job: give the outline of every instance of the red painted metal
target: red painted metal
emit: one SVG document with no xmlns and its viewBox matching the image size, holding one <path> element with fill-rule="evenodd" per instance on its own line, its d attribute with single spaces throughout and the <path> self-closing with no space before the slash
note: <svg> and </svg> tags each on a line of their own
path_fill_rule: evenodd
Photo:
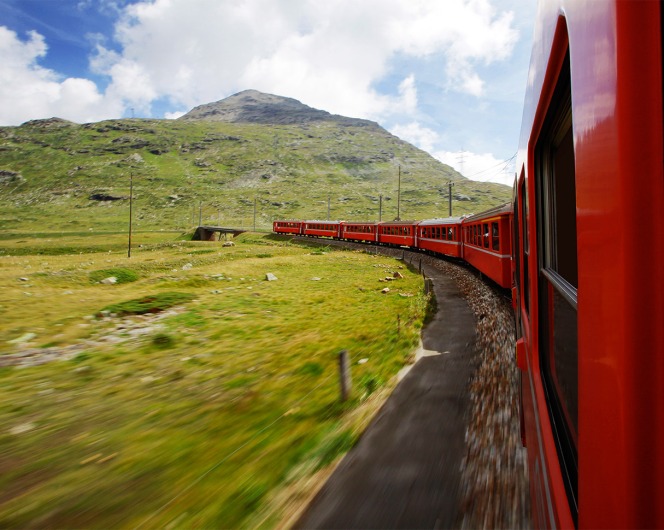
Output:
<svg viewBox="0 0 664 530">
<path fill-rule="evenodd" d="M 282 233 L 301 234 L 303 225 L 302 221 L 290 220 L 287 221 L 283 220 L 278 220 L 273 222 L 273 231 L 276 233 Z"/>
<path fill-rule="evenodd" d="M 394 221 L 392 222 L 384 222 L 378 224 L 379 236 L 378 242 L 391 245 L 415 247 L 416 228 L 419 222 L 413 221 Z"/>
<path fill-rule="evenodd" d="M 512 288 L 511 226 L 512 208 L 510 203 L 479 214 L 468 217 L 462 220 L 463 242 L 463 259 L 504 288 Z"/>
<path fill-rule="evenodd" d="M 341 221 L 313 221 L 303 221 L 303 234 L 310 236 L 336 238 L 341 238 Z"/>
<path fill-rule="evenodd" d="M 341 226 L 341 238 L 343 239 L 359 241 L 369 241 L 373 242 L 378 241 L 378 223 L 374 223 L 368 222 L 364 223 L 360 222 L 343 222 Z"/>
<path fill-rule="evenodd" d="M 565 55 L 569 49 L 575 166 L 578 279 L 578 528 L 664 528 L 664 243 L 664 184 L 662 82 L 662 2 L 621 0 L 583 1 L 545 0 L 540 3 L 517 164 L 517 205 L 524 199 L 529 214 L 519 205 L 519 223 L 525 223 L 529 248 L 528 261 L 521 259 L 517 314 L 523 341 L 518 358 L 526 357 L 523 378 L 523 402 L 531 484 L 533 524 L 539 528 L 574 527 L 574 516 L 564 484 L 542 378 L 539 347 L 540 335 L 538 251 L 535 148 L 541 133 Z M 523 232 L 517 248 L 524 250 Z"/>
<path fill-rule="evenodd" d="M 419 223 L 417 227 L 417 247 L 421 249 L 430 251 L 452 257 L 458 258 L 462 256 L 461 229 L 461 218 L 457 217 L 450 217 L 450 218 L 426 220 Z"/>
</svg>

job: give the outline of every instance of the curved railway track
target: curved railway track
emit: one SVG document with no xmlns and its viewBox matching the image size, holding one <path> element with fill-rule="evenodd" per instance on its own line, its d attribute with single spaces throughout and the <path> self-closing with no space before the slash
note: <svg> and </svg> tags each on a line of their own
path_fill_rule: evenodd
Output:
<svg viewBox="0 0 664 530">
<path fill-rule="evenodd" d="M 479 528 L 530 528 L 530 522 L 526 452 L 522 446 L 519 423 L 519 373 L 513 358 L 515 338 L 513 313 L 509 300 L 502 291 L 484 282 L 465 266 L 411 250 L 332 240 L 319 240 L 307 237 L 297 237 L 296 239 L 314 244 L 354 249 L 402 259 L 416 269 L 427 271 L 434 268 L 453 280 L 474 315 L 476 340 L 473 351 L 471 376 L 466 385 L 470 406 L 466 416 L 464 437 L 465 447 L 464 455 L 458 463 L 460 488 L 458 512 L 447 519 L 456 521 L 455 526 L 468 529 Z M 446 421 L 446 417 L 435 417 L 431 421 Z M 445 320 L 456 316 L 438 315 Z"/>
</svg>

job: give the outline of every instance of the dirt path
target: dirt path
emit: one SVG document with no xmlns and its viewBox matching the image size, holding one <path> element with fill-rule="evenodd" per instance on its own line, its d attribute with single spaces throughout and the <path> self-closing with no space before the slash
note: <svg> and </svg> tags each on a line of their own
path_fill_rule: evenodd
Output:
<svg viewBox="0 0 664 530">
<path fill-rule="evenodd" d="M 475 319 L 467 303 L 461 296 L 455 282 L 436 268 L 425 265 L 425 274 L 433 279 L 438 308 L 437 317 L 424 329 L 423 340 L 425 354 L 406 375 L 353 450 L 347 455 L 297 523 L 295 528 L 447 528 L 460 526 L 461 484 L 461 463 L 466 453 L 465 432 L 469 419 L 470 403 L 468 384 L 478 360 L 475 345 Z"/>
</svg>

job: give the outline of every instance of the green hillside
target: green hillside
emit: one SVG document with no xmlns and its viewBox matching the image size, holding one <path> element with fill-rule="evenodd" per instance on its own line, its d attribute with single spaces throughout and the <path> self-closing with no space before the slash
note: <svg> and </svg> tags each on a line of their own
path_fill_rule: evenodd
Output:
<svg viewBox="0 0 664 530">
<path fill-rule="evenodd" d="M 298 124 L 227 123 L 218 121 L 123 119 L 80 125 L 55 118 L 28 122 L 18 127 L 0 127 L 0 229 L 12 231 L 122 231 L 128 222 L 130 179 L 133 175 L 133 216 L 135 230 L 185 229 L 198 224 L 200 215 L 203 224 L 252 227 L 255 201 L 257 228 L 268 228 L 275 218 L 327 219 L 329 197 L 331 219 L 377 220 L 379 213 L 379 195 L 383 196 L 383 220 L 392 219 L 397 215 L 397 179 L 401 167 L 401 219 L 417 219 L 448 216 L 448 181 L 454 182 L 453 215 L 477 212 L 509 200 L 512 191 L 506 186 L 470 181 L 422 151 L 392 135 L 372 122 L 349 123 L 332 119 Z"/>
</svg>

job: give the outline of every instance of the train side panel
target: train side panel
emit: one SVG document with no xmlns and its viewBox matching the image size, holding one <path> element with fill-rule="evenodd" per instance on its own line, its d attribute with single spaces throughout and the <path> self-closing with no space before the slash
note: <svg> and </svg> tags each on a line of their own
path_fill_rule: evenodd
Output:
<svg viewBox="0 0 664 530">
<path fill-rule="evenodd" d="M 504 288 L 512 288 L 511 214 L 511 205 L 507 204 L 495 209 L 462 220 L 463 244 L 463 259 Z"/>
<path fill-rule="evenodd" d="M 393 222 L 378 223 L 378 231 L 379 229 L 378 239 L 379 243 L 397 246 L 401 246 L 416 247 L 416 232 L 417 222 L 409 221 L 400 222 L 397 221 Z"/>
<path fill-rule="evenodd" d="M 422 221 L 418 225 L 416 231 L 417 235 L 416 242 L 417 248 L 456 258 L 460 258 L 462 253 L 461 232 L 460 218 L 449 218 L 447 219 L 438 219 Z"/>
<path fill-rule="evenodd" d="M 662 82 L 662 2 L 618 0 L 588 1 L 542 0 L 538 15 L 517 165 L 515 233 L 518 329 L 517 362 L 522 369 L 524 418 L 531 480 L 533 524 L 540 528 L 663 528 L 664 524 L 664 350 L 664 222 L 664 182 Z"/>
<path fill-rule="evenodd" d="M 318 237 L 339 238 L 341 237 L 341 221 L 305 221 L 303 224 L 303 234 L 305 235 Z"/>
<path fill-rule="evenodd" d="M 353 223 L 343 222 L 341 228 L 341 238 L 344 239 L 356 241 L 367 241 L 374 242 L 378 241 L 378 223 Z"/>
<path fill-rule="evenodd" d="M 286 221 L 278 220 L 273 222 L 273 232 L 278 233 L 302 234 L 302 221 L 296 221 L 292 220 Z"/>
</svg>

